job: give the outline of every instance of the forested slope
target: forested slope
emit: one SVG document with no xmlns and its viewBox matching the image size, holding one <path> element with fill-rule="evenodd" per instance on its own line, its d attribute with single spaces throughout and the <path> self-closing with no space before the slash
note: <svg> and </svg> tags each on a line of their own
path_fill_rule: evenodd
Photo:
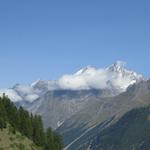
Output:
<svg viewBox="0 0 150 150">
<path fill-rule="evenodd" d="M 34 144 L 44 150 L 61 150 L 63 147 L 63 145 L 61 137 L 57 133 L 52 131 L 51 128 L 48 128 L 47 131 L 44 131 L 43 125 L 41 117 L 36 115 L 34 116 L 27 111 L 22 108 L 23 107 L 18 108 L 12 103 L 8 97 L 4 94 L 3 97 L 0 97 L 0 128 L 1 130 L 0 139 L 3 139 L 2 135 L 5 133 L 8 133 L 9 131 L 13 134 L 15 135 L 19 133 L 24 137 L 28 138 L 31 142 L 32 140 Z M 0 140 L 0 148 L 2 144 L 2 140 Z M 5 141 L 6 143 L 6 144 L 10 141 Z"/>
</svg>

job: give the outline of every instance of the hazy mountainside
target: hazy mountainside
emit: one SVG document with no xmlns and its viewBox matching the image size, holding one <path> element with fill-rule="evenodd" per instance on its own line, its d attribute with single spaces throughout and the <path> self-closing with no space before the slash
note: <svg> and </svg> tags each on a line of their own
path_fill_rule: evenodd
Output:
<svg viewBox="0 0 150 150">
<path fill-rule="evenodd" d="M 108 98 L 101 98 L 96 100 L 98 101 L 90 102 L 89 105 L 77 113 L 62 124 L 63 125 L 58 128 L 58 131 L 63 134 L 65 145 L 69 145 L 68 149 L 72 150 L 74 146 L 81 145 L 85 143 L 80 141 L 83 141 L 92 135 L 92 133 L 94 134 L 93 130 L 97 130 L 95 129 L 101 130 L 106 127 L 114 123 L 125 113 L 134 108 L 146 105 L 150 103 L 150 80 L 148 81 L 143 81 L 128 88 L 127 91 L 117 96 Z M 101 129 L 101 124 L 105 122 L 102 127 Z M 109 122 L 109 124 L 107 123 L 106 122 Z"/>
<path fill-rule="evenodd" d="M 95 101 L 101 97 L 108 95 L 110 95 L 111 91 L 107 90 L 98 90 L 92 89 L 94 90 L 82 90 L 78 91 L 68 90 L 59 90 L 51 91 L 47 92 L 44 96 L 34 102 L 31 106 L 27 108 L 28 110 L 33 112 L 34 114 L 38 114 L 42 116 L 44 122 L 45 127 L 51 126 L 52 127 L 55 129 L 62 125 L 65 121 L 73 115 L 80 111 L 90 104 L 91 104 L 91 101 Z"/>
<path fill-rule="evenodd" d="M 53 91 L 50 91 L 46 93 L 43 97 L 34 102 L 31 107 L 28 108 L 29 111 L 33 111 L 34 109 L 34 113 L 42 115 L 46 127 L 50 126 L 54 128 L 56 128 L 60 126 L 65 120 L 69 118 L 74 114 L 83 108 L 88 103 L 89 99 L 88 97 L 97 96 L 95 95 L 99 96 L 101 92 L 97 90 L 93 90 L 89 91 L 90 90 L 80 91 L 62 90 Z M 37 105 L 38 103 L 39 107 Z"/>
<path fill-rule="evenodd" d="M 138 109 L 134 109 L 125 114 L 118 122 L 111 126 L 105 129 L 101 132 L 97 132 L 92 138 L 87 141 L 89 142 L 87 145 L 87 143 L 83 145 L 79 148 L 76 148 L 76 150 L 83 150 L 87 149 L 92 150 L 136 150 L 146 150 L 150 149 L 150 106 L 147 107 L 139 108 Z"/>
</svg>

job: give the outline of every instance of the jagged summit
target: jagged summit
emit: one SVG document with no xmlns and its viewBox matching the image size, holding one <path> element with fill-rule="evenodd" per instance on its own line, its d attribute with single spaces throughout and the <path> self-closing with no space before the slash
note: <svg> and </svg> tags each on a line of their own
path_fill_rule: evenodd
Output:
<svg viewBox="0 0 150 150">
<path fill-rule="evenodd" d="M 117 61 L 106 69 L 109 69 L 107 70 L 113 71 L 120 72 L 125 69 L 126 63 L 122 61 Z"/>
<path fill-rule="evenodd" d="M 133 81 L 134 79 L 136 83 L 137 82 L 140 82 L 138 81 L 144 80 L 144 79 L 143 75 L 136 73 L 135 71 L 129 70 L 126 68 L 126 63 L 121 61 L 117 61 L 117 62 L 113 64 L 107 68 L 105 69 L 108 70 L 110 72 L 114 72 L 115 73 L 119 76 L 123 77 L 124 78 L 129 77 L 129 79 Z"/>
</svg>

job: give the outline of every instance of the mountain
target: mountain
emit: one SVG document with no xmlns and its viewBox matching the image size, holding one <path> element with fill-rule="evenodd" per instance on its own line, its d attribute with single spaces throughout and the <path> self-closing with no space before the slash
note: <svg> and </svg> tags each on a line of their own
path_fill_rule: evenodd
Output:
<svg viewBox="0 0 150 150">
<path fill-rule="evenodd" d="M 124 92 L 116 96 L 112 97 L 108 97 L 101 99 L 98 100 L 93 103 L 91 103 L 85 108 L 67 120 L 57 130 L 63 135 L 66 148 L 65 150 L 74 150 L 80 149 L 83 145 L 88 147 L 97 134 L 102 132 L 105 128 L 107 128 L 112 125 L 117 121 L 127 112 L 135 108 L 141 107 L 150 104 L 150 80 L 146 80 L 148 81 L 142 81 L 129 87 L 126 92 Z"/>
<path fill-rule="evenodd" d="M 16 84 L 13 88 L 7 89 L 1 89 L 0 92 L 1 94 L 5 92 L 12 100 L 18 106 L 22 106 L 26 109 L 31 112 L 35 115 L 41 115 L 44 122 L 45 129 L 51 127 L 56 130 L 63 135 L 66 148 L 68 149 L 73 146 L 77 147 L 77 146 L 81 144 L 75 144 L 79 142 L 77 141 L 82 141 L 82 137 L 92 131 L 96 128 L 102 123 L 104 128 L 116 122 L 125 113 L 135 107 L 140 106 L 148 102 L 149 91 L 147 87 L 148 83 L 143 76 L 133 71 L 126 69 L 123 62 L 117 61 L 117 62 L 105 68 L 98 69 L 94 67 L 90 66 L 81 69 L 73 74 L 68 74 L 64 75 L 57 80 L 51 81 L 53 80 L 48 81 L 38 80 L 30 85 L 22 85 Z M 142 102 L 140 99 L 142 96 L 146 98 Z"/>
</svg>

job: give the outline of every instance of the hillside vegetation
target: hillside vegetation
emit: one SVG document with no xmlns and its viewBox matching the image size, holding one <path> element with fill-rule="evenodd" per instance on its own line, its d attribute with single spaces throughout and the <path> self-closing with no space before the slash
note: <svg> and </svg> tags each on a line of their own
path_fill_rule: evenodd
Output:
<svg viewBox="0 0 150 150">
<path fill-rule="evenodd" d="M 8 97 L 4 94 L 3 97 L 0 97 L 0 130 L 1 128 L 0 135 L 0 147 L 2 150 L 5 146 L 5 150 L 7 146 L 11 146 L 14 144 L 16 148 L 16 144 L 20 149 L 20 150 L 24 150 L 18 146 L 25 145 L 29 148 L 32 144 L 33 142 L 36 146 L 41 147 L 42 150 L 61 150 L 63 147 L 63 145 L 61 137 L 57 133 L 52 131 L 51 128 L 48 128 L 46 132 L 44 130 L 42 121 L 41 117 L 36 115 L 34 117 L 33 115 L 28 113 L 28 111 L 24 110 L 22 107 L 18 108 L 12 103 Z M 17 137 L 22 137 L 26 139 L 28 138 L 28 140 L 21 141 L 24 143 L 19 143 Z M 8 134 L 10 133 L 14 134 L 11 136 Z M 9 142 L 10 144 L 10 145 L 8 144 Z M 14 143 L 13 141 L 14 139 Z M 6 146 L 5 144 L 6 142 Z"/>
<path fill-rule="evenodd" d="M 42 150 L 42 148 L 35 145 L 31 140 L 24 136 L 19 132 L 16 132 L 15 135 L 12 131 L 12 127 L 9 125 L 7 125 L 7 128 L 0 130 L 0 150 Z"/>
</svg>

